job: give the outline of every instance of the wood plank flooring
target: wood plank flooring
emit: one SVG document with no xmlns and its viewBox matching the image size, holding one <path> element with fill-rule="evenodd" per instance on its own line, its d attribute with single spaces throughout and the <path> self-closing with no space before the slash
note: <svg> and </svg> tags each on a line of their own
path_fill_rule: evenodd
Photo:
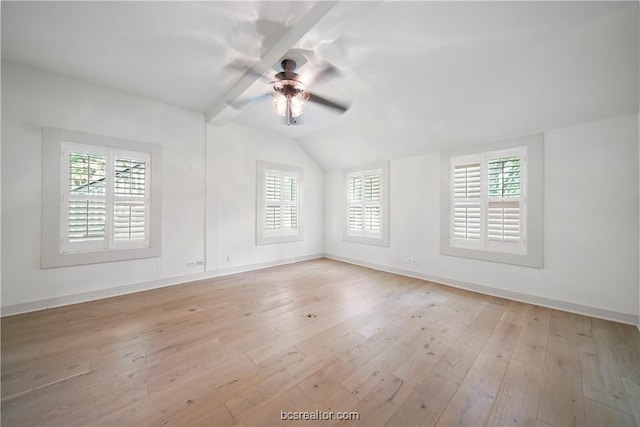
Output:
<svg viewBox="0 0 640 427">
<path fill-rule="evenodd" d="M 326 259 L 320 259 L 5 318 L 2 322 L 2 426 L 198 426 L 269 425 L 464 426 L 478 425 L 503 426 L 640 425 L 640 332 L 634 327 L 479 294 Z M 281 414 L 289 412 L 330 415 L 316 411 L 332 412 L 334 420 L 282 420 Z M 357 413 L 358 419 L 336 420 L 338 412 Z"/>
</svg>

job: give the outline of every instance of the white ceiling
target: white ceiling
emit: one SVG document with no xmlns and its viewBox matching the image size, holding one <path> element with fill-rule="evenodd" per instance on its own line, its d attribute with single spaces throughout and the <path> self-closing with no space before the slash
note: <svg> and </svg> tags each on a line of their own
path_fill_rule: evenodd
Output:
<svg viewBox="0 0 640 427">
<path fill-rule="evenodd" d="M 638 2 L 337 2 L 149 2 L 2 2 L 2 59 L 202 112 L 216 125 L 231 120 L 294 137 L 326 169 L 432 151 L 446 147 L 518 135 L 638 111 L 639 85 Z M 351 102 L 351 110 L 339 116 L 321 106 L 308 103 L 302 125 L 286 127 L 274 113 L 269 102 L 258 103 L 238 113 L 226 105 L 231 101 L 261 94 L 268 90 L 264 82 L 227 64 L 262 58 L 264 70 L 273 65 L 293 47 L 314 51 L 311 62 L 322 59 L 342 69 L 342 78 L 310 86 L 312 91 L 326 97 Z M 311 63 L 299 68 L 302 74 L 314 67 Z"/>
</svg>

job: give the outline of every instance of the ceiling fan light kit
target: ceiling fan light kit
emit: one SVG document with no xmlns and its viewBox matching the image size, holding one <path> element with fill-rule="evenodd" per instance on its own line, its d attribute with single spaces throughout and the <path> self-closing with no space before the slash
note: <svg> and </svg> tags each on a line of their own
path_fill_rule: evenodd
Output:
<svg viewBox="0 0 640 427">
<path fill-rule="evenodd" d="M 302 114 L 305 106 L 305 102 L 308 98 L 304 85 L 300 81 L 294 80 L 277 80 L 273 82 L 273 88 L 275 92 L 273 103 L 274 108 L 279 115 L 289 118 L 296 118 Z"/>
<path fill-rule="evenodd" d="M 344 113 L 348 109 L 348 105 L 335 102 L 319 96 L 307 91 L 306 87 L 300 80 L 300 76 L 294 71 L 298 64 L 292 59 L 286 58 L 281 61 L 280 65 L 283 71 L 276 73 L 274 78 L 270 83 L 272 91 L 269 93 L 253 99 L 236 101 L 233 105 L 237 108 L 242 108 L 256 101 L 273 96 L 272 104 L 277 114 L 286 118 L 286 124 L 288 125 L 300 123 L 297 118 L 302 115 L 307 101 L 316 103 L 332 109 L 340 113 Z M 326 65 L 319 74 L 327 77 L 336 74 L 335 67 Z M 264 79 L 266 77 L 254 68 L 248 68 L 247 71 Z"/>
</svg>

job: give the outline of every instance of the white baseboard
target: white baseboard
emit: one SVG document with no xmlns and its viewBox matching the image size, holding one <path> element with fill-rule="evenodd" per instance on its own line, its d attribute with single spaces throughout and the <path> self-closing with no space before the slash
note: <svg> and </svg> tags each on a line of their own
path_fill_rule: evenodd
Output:
<svg viewBox="0 0 640 427">
<path fill-rule="evenodd" d="M 197 273 L 177 276 L 104 289 L 83 293 L 38 300 L 2 307 L 0 316 L 2 317 L 85 302 L 128 294 L 201 280 L 256 270 L 313 259 L 322 258 L 323 254 L 310 255 L 269 261 Z"/>
<path fill-rule="evenodd" d="M 619 312 L 602 308 L 584 305 L 571 302 L 511 291 L 442 277 L 434 276 L 418 272 L 376 264 L 354 259 L 325 253 L 324 257 L 335 260 L 409 277 L 421 279 L 441 284 L 484 294 L 555 309 L 627 324 L 636 325 L 640 331 L 640 316 L 634 314 Z"/>
</svg>

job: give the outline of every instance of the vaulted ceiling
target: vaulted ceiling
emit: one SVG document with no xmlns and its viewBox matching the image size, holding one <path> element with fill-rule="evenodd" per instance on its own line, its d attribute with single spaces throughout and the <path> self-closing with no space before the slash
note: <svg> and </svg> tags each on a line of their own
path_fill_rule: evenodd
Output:
<svg viewBox="0 0 640 427">
<path fill-rule="evenodd" d="M 638 2 L 364 2 L 360 1 L 316 2 L 2 2 L 2 59 L 202 112 L 211 124 L 219 127 L 230 120 L 296 138 L 324 169 L 433 151 L 447 147 L 513 136 L 638 111 L 639 85 L 639 35 Z M 302 125 L 285 127 L 268 102 L 257 103 L 237 112 L 228 103 L 266 93 L 268 85 L 254 74 L 229 64 L 252 64 L 268 73 L 293 49 L 305 49 L 308 63 L 299 68 L 304 77 L 325 60 L 340 69 L 340 77 L 310 85 L 312 91 L 328 98 L 347 101 L 352 105 L 344 115 L 338 115 L 322 106 L 308 103 Z"/>
</svg>

